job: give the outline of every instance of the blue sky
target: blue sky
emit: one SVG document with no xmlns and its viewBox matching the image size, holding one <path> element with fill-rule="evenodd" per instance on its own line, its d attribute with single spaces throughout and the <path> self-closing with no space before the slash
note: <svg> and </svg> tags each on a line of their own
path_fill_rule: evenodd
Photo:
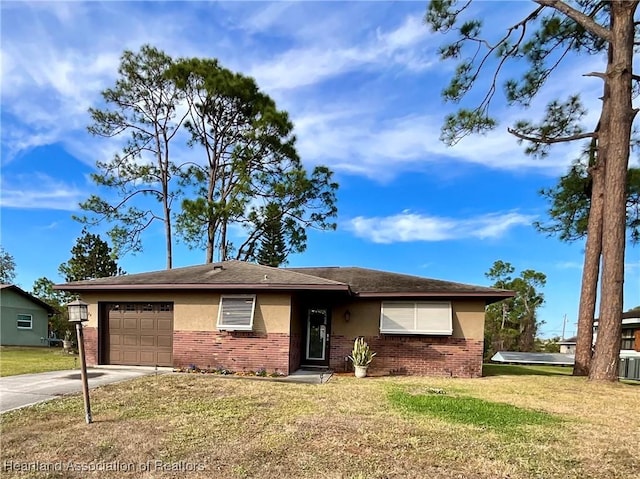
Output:
<svg viewBox="0 0 640 479">
<path fill-rule="evenodd" d="M 538 101 L 527 111 L 509 108 L 498 100 L 492 112 L 502 121 L 495 131 L 487 135 L 467 138 L 451 149 L 438 140 L 442 119 L 455 107 L 442 104 L 440 94 L 455 66 L 438 60 L 437 49 L 444 39 L 421 24 L 427 2 L 330 2 L 326 3 L 204 2 L 92 2 L 80 3 L 2 2 L 1 185 L 1 245 L 16 258 L 18 284 L 28 290 L 40 275 L 61 282 L 57 266 L 66 260 L 83 226 L 70 219 L 80 201 L 97 191 L 89 177 L 96 160 L 109 159 L 119 144 L 88 135 L 88 107 L 101 105 L 100 90 L 113 85 L 122 51 L 149 43 L 174 56 L 216 57 L 227 68 L 252 76 L 295 122 L 299 153 L 307 166 L 325 164 L 332 168 L 340 185 L 338 231 L 310 233 L 307 252 L 290 257 L 290 266 L 353 265 L 476 284 L 489 284 L 484 275 L 496 259 L 511 262 L 518 270 L 531 268 L 547 274 L 546 303 L 539 316 L 546 322 L 541 331 L 546 336 L 561 334 L 563 315 L 568 317 L 567 335 L 574 333 L 580 286 L 583 243 L 565 244 L 536 232 L 530 223 L 545 218 L 546 203 L 536 192 L 555 183 L 582 145 L 558 146 L 546 160 L 532 160 L 505 130 L 515 119 L 539 119 L 547 101 L 579 91 L 590 110 L 586 124 L 593 125 L 601 92 L 599 80 L 579 75 L 602 68 L 602 57 L 570 57 L 544 88 Z M 130 273 L 164 268 L 163 233 L 159 224 L 144 235 L 144 253 L 121 258 L 120 265 Z M 474 8 L 488 25 L 499 25 L 531 8 L 530 2 L 478 2 Z M 640 247 L 627 247 L 625 308 L 640 305 Z M 174 266 L 203 263 L 204 253 L 176 244 Z M 175 151 L 178 157 L 192 154 L 186 146 Z"/>
</svg>

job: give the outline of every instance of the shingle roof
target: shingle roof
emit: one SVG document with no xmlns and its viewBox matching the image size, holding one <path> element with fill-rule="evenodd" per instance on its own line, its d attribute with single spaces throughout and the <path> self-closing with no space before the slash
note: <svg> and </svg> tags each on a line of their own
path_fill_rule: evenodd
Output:
<svg viewBox="0 0 640 479">
<path fill-rule="evenodd" d="M 348 290 L 348 285 L 335 281 L 288 270 L 233 260 L 216 263 L 143 273 L 118 276 L 73 282 L 60 285 L 56 285 L 56 289 L 62 289 L 71 291 L 82 290 L 115 289 L 288 289 L 303 289 Z"/>
<path fill-rule="evenodd" d="M 496 297 L 500 299 L 513 296 L 513 292 L 505 290 L 472 285 L 389 272 L 357 267 L 321 267 L 319 268 L 290 268 L 289 270 L 320 277 L 349 284 L 352 291 L 362 297 L 369 296 L 401 295 L 406 296 L 416 295 L 423 296 L 483 296 Z"/>
<path fill-rule="evenodd" d="M 238 261 L 223 262 L 144 273 L 119 276 L 74 282 L 56 286 L 55 288 L 72 291 L 118 289 L 122 290 L 135 289 L 179 289 L 298 290 L 323 290 L 351 292 L 361 297 L 389 297 L 410 296 L 433 297 L 481 297 L 489 302 L 497 301 L 514 295 L 510 291 L 425 278 L 356 267 L 292 268 L 276 268 Z"/>
<path fill-rule="evenodd" d="M 54 314 L 58 312 L 57 310 L 45 302 L 38 298 L 23 290 L 16 285 L 0 283 L 0 289 L 7 289 L 13 291 L 29 300 L 45 309 L 50 314 Z"/>
</svg>

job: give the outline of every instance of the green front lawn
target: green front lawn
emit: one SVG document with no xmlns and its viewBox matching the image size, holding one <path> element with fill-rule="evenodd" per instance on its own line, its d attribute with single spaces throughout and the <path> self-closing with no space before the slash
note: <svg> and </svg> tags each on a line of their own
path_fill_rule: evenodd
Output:
<svg viewBox="0 0 640 479">
<path fill-rule="evenodd" d="M 617 478 L 639 477 L 640 463 L 636 448 L 640 423 L 640 396 L 636 387 L 619 384 L 596 384 L 572 376 L 504 375 L 474 379 L 391 377 L 358 379 L 341 375 L 322 385 L 293 384 L 196 374 L 168 374 L 111 385 L 91 391 L 94 425 L 85 425 L 81 395 L 65 398 L 1 415 L 2 459 L 5 477 L 56 478 L 159 478 L 184 477 L 188 479 L 264 477 L 395 478 L 548 479 Z M 60 464 L 63 470 L 9 471 L 6 465 L 23 463 Z"/>
<path fill-rule="evenodd" d="M 33 347 L 18 347 L 4 346 L 0 348 L 0 376 L 7 376 L 70 369 L 78 367 L 77 355 L 66 354 L 61 348 Z"/>
<path fill-rule="evenodd" d="M 483 366 L 483 376 L 520 375 L 542 375 L 547 376 L 568 375 L 572 375 L 573 367 L 571 366 L 558 366 L 536 365 L 517 365 L 503 364 L 485 363 Z"/>
</svg>

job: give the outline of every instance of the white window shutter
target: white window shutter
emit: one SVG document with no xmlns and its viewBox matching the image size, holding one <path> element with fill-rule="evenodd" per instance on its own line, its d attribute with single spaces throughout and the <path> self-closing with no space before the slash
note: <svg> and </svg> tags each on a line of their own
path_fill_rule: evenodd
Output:
<svg viewBox="0 0 640 479">
<path fill-rule="evenodd" d="M 415 329 L 415 309 L 413 303 L 384 303 L 382 319 L 382 329 L 390 331 L 410 331 Z"/>
<path fill-rule="evenodd" d="M 450 303 L 444 302 L 440 303 L 432 302 L 427 303 L 416 303 L 416 331 L 422 331 L 429 332 L 433 334 L 452 334 L 452 327 L 451 308 Z"/>
<path fill-rule="evenodd" d="M 255 305 L 255 296 L 222 296 L 220 302 L 219 314 L 217 326 L 219 330 L 252 330 Z"/>
<path fill-rule="evenodd" d="M 382 303 L 380 329 L 381 333 L 392 334 L 441 335 L 449 335 L 453 334 L 451 302 L 423 302 L 391 301 Z"/>
</svg>

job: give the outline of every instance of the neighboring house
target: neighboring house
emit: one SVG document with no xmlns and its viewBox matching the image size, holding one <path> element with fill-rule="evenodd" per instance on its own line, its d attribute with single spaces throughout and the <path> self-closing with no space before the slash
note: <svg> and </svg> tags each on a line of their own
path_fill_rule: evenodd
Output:
<svg viewBox="0 0 640 479">
<path fill-rule="evenodd" d="M 632 310 L 622 313 L 622 322 L 619 373 L 619 377 L 629 379 L 640 380 L 640 310 Z M 598 329 L 598 320 L 594 320 L 594 334 L 593 341 L 595 345 Z"/>
<path fill-rule="evenodd" d="M 372 364 L 372 370 L 389 373 L 476 377 L 481 375 L 485 309 L 486 305 L 513 296 L 514 292 L 360 268 L 274 268 L 238 261 L 226 262 L 68 283 L 55 288 L 80 294 L 89 305 L 89 321 L 86 325 L 87 357 L 89 364 L 158 365 L 180 367 L 192 365 L 202 368 L 224 368 L 235 371 L 264 369 L 288 374 L 303 366 L 346 370 L 351 367 L 348 358 L 355 338 L 363 336 L 377 355 Z"/>
<path fill-rule="evenodd" d="M 558 344 L 560 347 L 560 353 L 565 354 L 575 354 L 576 347 L 577 341 L 577 337 L 575 336 L 559 341 Z"/>
<path fill-rule="evenodd" d="M 619 375 L 624 378 L 631 379 L 640 380 L 640 310 L 635 310 L 622 313 L 622 324 L 620 360 L 620 366 Z"/>
<path fill-rule="evenodd" d="M 636 357 L 640 358 L 640 310 L 633 310 L 622 313 L 622 325 L 620 358 L 629 357 Z M 597 336 L 598 324 L 598 320 L 594 320 L 594 332 L 593 343 L 595 344 Z"/>
<path fill-rule="evenodd" d="M 640 358 L 640 311 L 636 310 L 622 313 L 621 357 L 635 357 Z"/>
<path fill-rule="evenodd" d="M 0 345 L 29 346 L 48 346 L 48 317 L 56 312 L 51 306 L 14 285 L 0 284 Z"/>
</svg>

